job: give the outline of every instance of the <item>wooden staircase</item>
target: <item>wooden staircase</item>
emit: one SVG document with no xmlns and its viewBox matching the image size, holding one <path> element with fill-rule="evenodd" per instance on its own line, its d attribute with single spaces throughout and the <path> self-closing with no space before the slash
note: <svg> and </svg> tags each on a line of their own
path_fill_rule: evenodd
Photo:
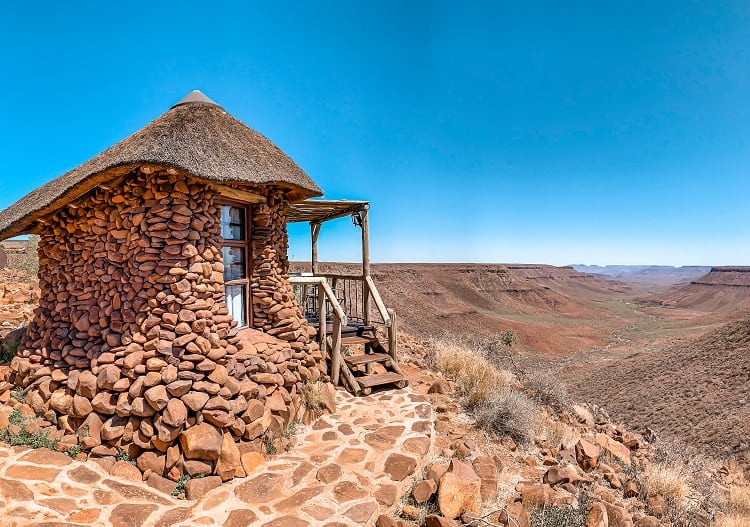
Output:
<svg viewBox="0 0 750 527">
<path fill-rule="evenodd" d="M 311 300 L 313 305 L 314 320 L 307 319 L 318 331 L 318 341 L 328 363 L 332 384 L 337 385 L 343 383 L 350 392 L 356 395 L 369 395 L 375 387 L 390 388 L 403 388 L 408 385 L 408 381 L 400 369 L 396 356 L 396 315 L 394 311 L 385 307 L 374 283 L 370 277 L 347 279 L 361 283 L 372 299 L 382 320 L 382 327 L 386 336 L 387 346 L 382 342 L 374 326 L 364 320 L 350 320 L 342 305 L 352 304 L 346 301 L 346 295 L 336 295 L 336 278 L 331 285 L 325 276 L 291 276 L 289 279 L 293 286 L 303 286 L 302 298 Z M 326 322 L 320 325 L 321 320 Z"/>
<path fill-rule="evenodd" d="M 407 386 L 408 381 L 402 372 L 395 357 L 385 349 L 372 326 L 352 325 L 347 327 L 342 333 L 341 345 L 344 350 L 341 366 L 342 376 L 350 391 L 356 394 L 369 395 L 373 387 L 390 385 L 400 388 Z"/>
</svg>

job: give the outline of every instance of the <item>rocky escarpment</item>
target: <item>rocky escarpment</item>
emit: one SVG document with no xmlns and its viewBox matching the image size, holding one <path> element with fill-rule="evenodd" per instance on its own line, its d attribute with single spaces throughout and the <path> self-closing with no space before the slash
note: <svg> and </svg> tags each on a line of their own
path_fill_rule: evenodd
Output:
<svg viewBox="0 0 750 527">
<path fill-rule="evenodd" d="M 253 189 L 267 200 L 253 208 L 252 228 L 253 301 L 256 329 L 237 330 L 225 302 L 219 212 L 212 186 L 174 170 L 141 167 L 114 185 L 99 188 L 46 219 L 39 243 L 40 302 L 0 392 L 22 388 L 27 406 L 44 419 L 40 427 L 55 427 L 53 434 L 64 445 L 79 446 L 98 456 L 117 456 L 121 451 L 137 461 L 139 468 L 176 479 L 182 474 L 216 474 L 227 480 L 240 474 L 236 442 L 260 442 L 261 437 L 279 437 L 300 414 L 300 390 L 306 382 L 326 379 L 323 358 L 287 283 L 286 241 L 283 194 L 279 189 L 260 187 Z"/>
</svg>

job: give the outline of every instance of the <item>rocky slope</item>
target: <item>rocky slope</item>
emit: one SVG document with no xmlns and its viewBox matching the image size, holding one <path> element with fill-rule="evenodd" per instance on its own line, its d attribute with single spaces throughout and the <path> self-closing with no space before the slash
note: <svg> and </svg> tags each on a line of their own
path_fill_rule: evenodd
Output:
<svg viewBox="0 0 750 527">
<path fill-rule="evenodd" d="M 746 468 L 750 470 L 750 404 L 750 317 L 727 324 L 715 331 L 689 342 L 667 347 L 655 353 L 641 351 L 609 364 L 581 370 L 570 375 L 569 382 L 574 386 L 576 393 L 586 400 L 605 405 L 619 418 L 636 426 L 649 426 L 698 445 L 715 456 L 736 456 Z"/>
</svg>

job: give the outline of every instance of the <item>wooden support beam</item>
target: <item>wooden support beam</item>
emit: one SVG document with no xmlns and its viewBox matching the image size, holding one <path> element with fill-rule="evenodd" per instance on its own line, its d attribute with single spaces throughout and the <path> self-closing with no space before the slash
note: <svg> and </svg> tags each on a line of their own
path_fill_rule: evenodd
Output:
<svg viewBox="0 0 750 527">
<path fill-rule="evenodd" d="M 370 275 L 369 235 L 368 216 L 368 211 L 366 206 L 360 212 L 362 235 L 362 270 L 363 276 L 367 279 Z M 368 287 L 364 287 L 362 300 L 363 304 L 363 314 L 365 326 L 370 324 L 369 306 L 370 302 L 370 292 Z"/>
<path fill-rule="evenodd" d="M 264 203 L 267 201 L 265 196 L 246 190 L 234 188 L 226 185 L 216 184 L 212 184 L 212 188 L 219 194 L 224 197 L 247 203 Z"/>
<path fill-rule="evenodd" d="M 318 245 L 317 247 L 318 238 L 322 224 L 317 222 L 310 222 L 311 232 L 311 271 L 314 275 L 318 275 Z"/>
</svg>

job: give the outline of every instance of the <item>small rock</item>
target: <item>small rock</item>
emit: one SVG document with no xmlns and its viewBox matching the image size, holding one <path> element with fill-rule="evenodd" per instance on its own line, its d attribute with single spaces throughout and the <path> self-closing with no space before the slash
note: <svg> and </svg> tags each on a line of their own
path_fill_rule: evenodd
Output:
<svg viewBox="0 0 750 527">
<path fill-rule="evenodd" d="M 429 500 L 434 495 L 437 490 L 437 485 L 435 481 L 431 479 L 427 479 L 419 482 L 412 488 L 412 496 L 417 504 L 421 504 Z"/>
<path fill-rule="evenodd" d="M 185 490 L 187 499 L 193 500 L 201 498 L 209 491 L 219 487 L 221 485 L 222 481 L 219 476 L 207 476 L 209 477 L 198 478 L 189 480 L 185 485 Z"/>
</svg>

